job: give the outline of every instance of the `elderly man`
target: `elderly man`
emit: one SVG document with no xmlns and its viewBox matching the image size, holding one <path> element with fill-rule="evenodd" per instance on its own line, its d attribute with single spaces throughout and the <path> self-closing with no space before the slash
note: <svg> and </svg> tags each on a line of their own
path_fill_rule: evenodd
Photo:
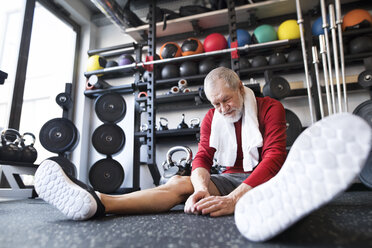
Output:
<svg viewBox="0 0 372 248">
<path fill-rule="evenodd" d="M 301 178 L 304 174 L 304 164 L 315 163 L 318 171 L 313 171 L 314 180 L 319 178 L 315 175 L 322 172 L 324 164 L 331 163 L 336 171 L 340 163 L 328 157 L 329 153 L 327 149 L 323 155 L 311 155 L 311 152 L 305 153 L 305 162 L 298 152 L 312 148 L 305 145 L 307 138 L 306 134 L 300 136 L 298 148 L 294 145 L 295 155 L 286 162 L 289 172 L 283 173 L 279 172 L 286 158 L 286 131 L 285 112 L 281 103 L 268 97 L 255 97 L 252 91 L 244 86 L 236 73 L 229 69 L 220 67 L 211 71 L 205 78 L 204 86 L 207 97 L 215 108 L 208 111 L 202 123 L 198 151 L 193 161 L 191 176 L 174 176 L 164 185 L 153 188 L 122 195 L 108 195 L 96 192 L 90 187 L 67 175 L 55 161 L 46 160 L 41 163 L 35 175 L 35 188 L 40 197 L 57 208 L 68 217 L 75 220 L 84 220 L 104 215 L 105 213 L 118 214 L 134 214 L 166 212 L 176 205 L 185 202 L 184 212 L 192 214 L 200 214 L 214 216 L 229 215 L 237 211 L 235 215 L 237 226 L 244 236 L 255 241 L 265 240 L 278 233 L 310 211 L 325 203 L 348 185 L 359 170 L 355 169 L 338 187 L 334 187 L 332 192 L 314 200 L 303 209 L 295 211 L 293 215 L 283 212 L 284 205 L 278 197 L 292 198 L 292 196 L 298 199 L 307 197 L 292 191 L 285 191 L 300 188 L 301 182 L 294 186 L 286 183 L 292 179 Z M 366 124 L 358 118 L 357 122 L 347 114 L 336 120 L 326 120 L 324 125 L 345 123 L 360 127 Z M 214 159 L 227 168 L 222 174 L 210 175 L 210 169 Z M 364 148 L 360 159 L 352 163 L 361 167 L 367 153 Z M 370 130 L 367 124 L 368 130 L 360 135 L 368 138 L 361 138 L 365 144 L 369 144 Z M 312 181 L 304 177 L 307 189 L 313 185 Z M 347 143 L 347 135 L 341 134 L 341 143 Z M 347 131 L 346 124 L 341 126 L 341 132 Z M 308 130 L 316 133 L 317 125 Z M 322 142 L 324 137 L 320 135 L 318 142 Z M 259 228 L 250 228 L 256 224 Z M 277 200 L 270 203 L 271 198 Z M 325 183 L 325 179 L 318 184 Z M 275 217 L 273 222 L 270 216 Z M 276 212 L 276 206 L 280 211 Z"/>
</svg>

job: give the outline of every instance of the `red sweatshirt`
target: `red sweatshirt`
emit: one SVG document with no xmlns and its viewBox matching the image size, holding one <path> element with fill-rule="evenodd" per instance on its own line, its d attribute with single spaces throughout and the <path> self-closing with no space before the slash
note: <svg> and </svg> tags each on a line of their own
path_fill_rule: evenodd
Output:
<svg viewBox="0 0 372 248">
<path fill-rule="evenodd" d="M 259 150 L 260 157 L 258 165 L 254 168 L 252 174 L 243 182 L 250 186 L 254 187 L 267 181 L 277 174 L 284 162 L 286 157 L 286 130 L 285 111 L 281 103 L 278 101 L 269 97 L 256 97 L 258 110 L 258 115 L 259 129 L 263 138 L 263 146 Z M 198 151 L 192 163 L 192 171 L 199 167 L 203 167 L 209 171 L 213 163 L 214 152 L 217 151 L 209 146 L 209 142 L 211 130 L 211 125 L 215 109 L 211 109 L 207 113 L 201 124 L 200 135 L 200 141 L 198 147 Z M 233 167 L 229 167 L 222 173 L 245 173 L 243 169 L 243 156 L 241 138 L 242 119 L 235 123 L 234 123 L 238 147 L 237 150 L 237 157 Z"/>
</svg>

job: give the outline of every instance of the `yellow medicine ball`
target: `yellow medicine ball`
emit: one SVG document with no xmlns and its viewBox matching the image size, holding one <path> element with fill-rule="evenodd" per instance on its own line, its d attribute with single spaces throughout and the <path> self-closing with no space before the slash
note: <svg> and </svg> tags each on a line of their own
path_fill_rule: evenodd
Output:
<svg viewBox="0 0 372 248">
<path fill-rule="evenodd" d="M 300 30 L 296 20 L 287 20 L 280 24 L 280 25 L 278 28 L 277 35 L 278 33 L 278 38 L 279 40 L 290 39 L 296 39 L 300 38 Z"/>
<path fill-rule="evenodd" d="M 93 55 L 88 58 L 87 67 L 87 71 L 93 71 L 105 68 L 106 64 L 106 60 L 98 55 Z"/>
</svg>

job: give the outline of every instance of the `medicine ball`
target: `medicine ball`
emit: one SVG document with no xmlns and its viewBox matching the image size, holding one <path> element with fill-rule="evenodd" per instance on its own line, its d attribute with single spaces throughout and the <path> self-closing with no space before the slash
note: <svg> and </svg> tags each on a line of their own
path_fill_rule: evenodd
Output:
<svg viewBox="0 0 372 248">
<path fill-rule="evenodd" d="M 317 18 L 314 22 L 312 26 L 312 33 L 314 36 L 318 36 L 322 34 L 324 34 L 323 23 L 322 17 L 321 16 Z M 330 23 L 328 14 L 327 16 L 327 20 L 328 24 Z M 330 27 L 329 26 L 328 29 L 328 33 L 330 29 Z"/>
<path fill-rule="evenodd" d="M 251 37 L 248 31 L 242 29 L 238 29 L 236 30 L 238 45 L 239 47 L 243 46 L 247 44 L 250 44 L 251 40 Z M 231 38 L 229 35 L 228 40 L 228 47 L 230 47 Z"/>
<path fill-rule="evenodd" d="M 218 67 L 217 66 L 217 65 L 214 58 L 210 57 L 203 59 L 199 64 L 199 74 L 207 74 L 212 70 Z"/>
<path fill-rule="evenodd" d="M 277 31 L 278 38 L 279 40 L 290 39 L 296 39 L 300 38 L 300 30 L 296 20 L 290 19 L 292 20 L 287 20 L 280 24 L 280 25 L 278 28 L 278 33 Z"/>
<path fill-rule="evenodd" d="M 182 44 L 181 48 L 182 52 L 182 56 L 184 56 L 196 54 L 203 53 L 204 51 L 204 49 L 202 43 L 196 38 L 187 38 Z"/>
<path fill-rule="evenodd" d="M 167 42 L 163 44 L 160 49 L 160 57 L 161 59 L 172 58 L 178 57 L 182 55 L 180 46 L 177 43 L 173 42 Z"/>
<path fill-rule="evenodd" d="M 288 63 L 299 62 L 303 60 L 302 51 L 298 49 L 295 49 L 288 53 L 287 61 Z"/>
<path fill-rule="evenodd" d="M 161 75 L 162 79 L 166 79 L 179 77 L 179 70 L 177 66 L 173 64 L 168 64 L 164 66 L 161 71 Z"/>
<path fill-rule="evenodd" d="M 259 26 L 254 30 L 252 37 L 252 42 L 257 44 L 258 43 L 262 43 L 276 40 L 278 39 L 277 34 L 275 30 L 271 25 L 264 24 Z"/>
<path fill-rule="evenodd" d="M 98 55 L 93 55 L 88 58 L 87 67 L 87 71 L 93 71 L 101 69 L 104 69 L 106 66 L 107 60 L 102 57 Z"/>
<path fill-rule="evenodd" d="M 256 67 L 260 67 L 265 66 L 267 65 L 267 61 L 266 57 L 259 55 L 257 56 L 256 56 L 252 59 L 251 66 L 255 68 Z"/>
<path fill-rule="evenodd" d="M 251 67 L 250 61 L 249 61 L 248 57 L 240 57 L 239 59 L 240 69 L 247 69 Z"/>
<path fill-rule="evenodd" d="M 130 55 L 128 54 L 125 54 L 121 55 L 118 59 L 118 64 L 119 66 L 132 64 L 133 63 L 135 62 L 134 58 Z"/>
<path fill-rule="evenodd" d="M 272 54 L 269 58 L 269 65 L 277 65 L 286 63 L 286 58 L 284 54 L 282 53 L 276 53 Z"/>
<path fill-rule="evenodd" d="M 198 66 L 196 62 L 192 61 L 186 61 L 182 63 L 181 64 L 179 70 L 180 71 L 180 75 L 181 77 L 186 76 L 197 75 L 198 73 Z"/>
<path fill-rule="evenodd" d="M 223 67 L 232 69 L 231 68 L 231 60 L 229 59 L 223 59 L 219 62 L 218 67 Z"/>
<path fill-rule="evenodd" d="M 349 45 L 349 49 L 351 54 L 355 54 L 372 51 L 372 38 L 367 36 L 359 36 L 361 37 L 357 37 L 350 41 Z"/>
<path fill-rule="evenodd" d="M 212 33 L 206 37 L 203 44 L 204 48 L 204 51 L 207 52 L 225 49 L 227 48 L 227 43 L 226 39 L 222 34 L 218 33 Z"/>
<path fill-rule="evenodd" d="M 343 18 L 342 29 L 345 30 L 362 28 L 369 27 L 372 25 L 372 18 L 371 14 L 367 11 L 362 9 L 356 9 L 349 11 Z"/>
<path fill-rule="evenodd" d="M 155 80 L 157 80 L 161 78 L 161 69 L 160 67 L 156 67 L 156 73 Z M 149 71 L 145 71 L 142 76 L 144 82 L 150 81 L 149 80 Z"/>
<path fill-rule="evenodd" d="M 111 60 L 109 61 L 107 61 L 106 66 L 106 68 L 113 67 L 119 66 L 117 65 L 119 64 L 115 61 Z"/>
</svg>

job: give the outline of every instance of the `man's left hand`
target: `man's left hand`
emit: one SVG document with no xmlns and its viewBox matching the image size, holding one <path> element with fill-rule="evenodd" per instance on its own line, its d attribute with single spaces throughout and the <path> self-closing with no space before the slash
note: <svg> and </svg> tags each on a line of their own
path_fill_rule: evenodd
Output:
<svg viewBox="0 0 372 248">
<path fill-rule="evenodd" d="M 208 214 L 212 217 L 216 217 L 220 216 L 233 214 L 234 212 L 235 207 L 236 203 L 232 196 L 210 196 L 201 200 L 195 204 L 195 208 L 196 210 L 204 215 Z"/>
</svg>

